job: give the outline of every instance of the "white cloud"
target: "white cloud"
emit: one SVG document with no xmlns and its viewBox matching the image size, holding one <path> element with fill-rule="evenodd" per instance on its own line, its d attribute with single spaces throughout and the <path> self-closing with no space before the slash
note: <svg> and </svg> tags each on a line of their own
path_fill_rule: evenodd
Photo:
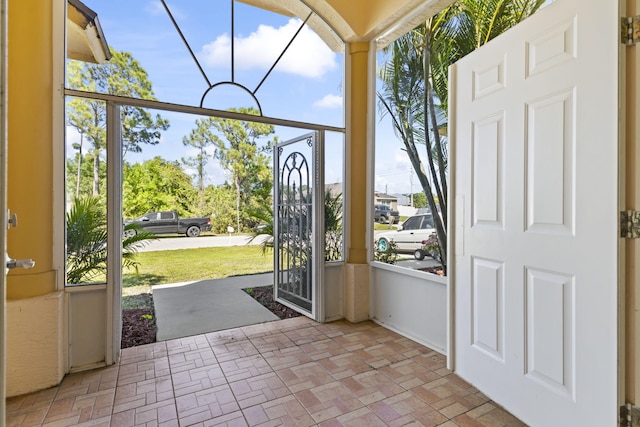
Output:
<svg viewBox="0 0 640 427">
<path fill-rule="evenodd" d="M 401 150 L 403 149 L 398 148 L 395 152 L 394 158 L 395 162 L 394 167 L 399 170 L 412 171 L 412 165 L 409 156 L 406 151 Z"/>
<path fill-rule="evenodd" d="M 164 15 L 168 14 L 165 9 L 160 0 L 154 0 L 149 2 L 148 2 L 145 8 L 146 12 L 153 16 Z M 168 4 L 169 9 L 172 15 L 177 19 L 185 19 L 186 15 L 174 4 Z"/>
<path fill-rule="evenodd" d="M 220 185 L 224 183 L 230 179 L 228 172 L 221 168 L 218 161 L 214 159 L 214 162 L 210 163 L 207 167 L 207 181 L 214 185 Z"/>
<path fill-rule="evenodd" d="M 186 157 L 195 157 L 199 154 L 199 150 L 197 148 L 193 147 L 186 149 Z"/>
<path fill-rule="evenodd" d="M 186 148 L 185 153 L 187 157 L 191 157 L 194 158 L 200 154 L 200 149 L 196 147 L 194 147 L 186 146 L 189 148 Z M 215 152 L 215 147 L 213 146 L 207 146 L 204 151 L 208 154 L 208 155 L 213 156 Z"/>
<path fill-rule="evenodd" d="M 266 71 L 271 67 L 284 48 L 291 39 L 301 24 L 300 19 L 290 19 L 287 24 L 278 28 L 266 25 L 260 25 L 257 30 L 246 37 L 236 36 L 234 49 L 235 55 L 235 66 L 239 69 L 247 69 L 258 68 Z M 312 78 L 320 77 L 337 66 L 335 55 L 323 41 L 305 25 L 274 70 Z M 203 46 L 201 53 L 205 64 L 214 67 L 228 67 L 231 47 L 231 40 L 228 34 L 223 34 L 210 43 Z"/>
<path fill-rule="evenodd" d="M 69 157 L 71 152 L 76 151 L 72 145 L 80 142 L 80 135 L 76 128 L 71 126 L 66 126 L 66 144 L 67 156 Z M 75 153 L 70 155 L 73 156 Z M 83 149 L 87 148 L 85 146 Z"/>
<path fill-rule="evenodd" d="M 320 108 L 338 108 L 342 107 L 343 103 L 343 97 L 339 95 L 327 94 L 321 99 L 313 103 L 313 105 Z"/>
<path fill-rule="evenodd" d="M 154 15 L 166 14 L 164 7 L 160 1 L 154 0 L 156 1 L 149 2 L 146 7 L 146 11 L 150 14 L 156 16 Z"/>
<path fill-rule="evenodd" d="M 376 191 L 385 192 L 392 194 L 405 194 L 412 191 L 415 192 L 419 191 L 419 185 L 416 177 L 413 178 L 413 187 L 411 184 L 411 179 L 412 169 L 410 161 L 406 152 L 402 150 L 398 144 L 393 144 L 395 145 L 383 148 L 381 147 L 376 151 L 375 188 Z"/>
</svg>

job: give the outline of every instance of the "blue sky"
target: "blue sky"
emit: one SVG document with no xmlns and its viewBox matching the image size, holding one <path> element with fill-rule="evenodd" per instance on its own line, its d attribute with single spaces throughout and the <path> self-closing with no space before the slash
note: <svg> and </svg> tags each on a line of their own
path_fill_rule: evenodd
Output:
<svg viewBox="0 0 640 427">
<path fill-rule="evenodd" d="M 167 102 L 198 106 L 208 86 L 159 0 L 83 0 L 85 4 L 97 12 L 109 45 L 113 48 L 130 52 L 148 72 L 157 99 Z M 343 54 L 332 51 L 306 26 L 256 94 L 265 116 L 336 126 L 343 126 L 342 90 Z M 253 91 L 301 24 L 300 20 L 272 13 L 236 2 L 235 7 L 235 82 Z M 211 83 L 231 80 L 230 55 L 230 0 L 184 0 L 167 2 L 174 16 Z M 410 190 L 410 167 L 406 154 L 401 151 L 401 142 L 394 136 L 389 121 L 377 125 L 376 190 L 407 194 Z M 174 161 L 189 155 L 181 140 L 194 126 L 195 116 L 161 112 L 162 116 L 170 120 L 171 128 L 164 132 L 160 144 L 153 147 L 144 147 L 141 154 L 127 154 L 126 161 L 137 162 L 159 155 Z M 204 101 L 204 107 L 221 109 L 256 106 L 250 96 L 239 88 L 221 86 L 209 92 Z M 340 180 L 342 161 L 340 152 L 341 139 L 335 134 L 328 141 L 326 183 Z M 209 183 L 219 184 L 225 180 L 224 173 L 212 162 L 207 171 Z M 281 140 L 295 137 L 305 131 L 278 127 L 275 131 Z M 414 184 L 413 191 L 418 191 L 418 186 Z M 70 131 L 70 141 L 75 137 Z"/>
</svg>

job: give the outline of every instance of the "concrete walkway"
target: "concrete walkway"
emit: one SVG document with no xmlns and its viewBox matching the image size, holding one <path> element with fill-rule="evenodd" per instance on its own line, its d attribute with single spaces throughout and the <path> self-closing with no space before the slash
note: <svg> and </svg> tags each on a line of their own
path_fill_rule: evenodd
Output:
<svg viewBox="0 0 640 427">
<path fill-rule="evenodd" d="M 157 341 L 162 341 L 233 328 L 278 320 L 276 316 L 241 289 L 246 288 L 273 285 L 273 273 L 261 274 L 191 282 L 153 286 L 152 290 L 158 330 L 157 335 Z"/>
</svg>

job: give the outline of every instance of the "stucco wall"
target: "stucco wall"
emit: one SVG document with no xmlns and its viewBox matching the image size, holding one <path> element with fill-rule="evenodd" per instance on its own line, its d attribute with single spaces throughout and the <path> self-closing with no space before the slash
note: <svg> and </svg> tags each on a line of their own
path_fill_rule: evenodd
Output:
<svg viewBox="0 0 640 427">
<path fill-rule="evenodd" d="M 447 341 L 447 311 L 448 303 L 447 299 L 448 279 L 431 274 L 412 270 L 401 271 L 396 267 L 381 263 L 373 263 L 371 269 L 371 320 L 446 355 Z"/>
<path fill-rule="evenodd" d="M 18 227 L 10 229 L 7 235 L 7 251 L 10 256 L 17 259 L 32 258 L 37 264 L 32 270 L 15 269 L 7 278 L 7 296 L 9 300 L 44 295 L 56 290 L 56 273 L 53 262 L 54 256 L 53 203 L 54 193 L 52 184 L 54 164 L 53 142 L 54 56 L 53 2 L 34 0 L 9 0 L 10 17 L 8 27 L 8 181 L 7 195 L 8 208 L 18 216 Z"/>
<path fill-rule="evenodd" d="M 63 312 L 63 292 L 57 292 L 43 296 L 11 301 L 7 301 L 7 324 L 6 328 L 7 396 L 15 396 L 57 385 L 61 381 L 64 374 L 63 351 L 63 333 L 64 329 Z"/>
</svg>

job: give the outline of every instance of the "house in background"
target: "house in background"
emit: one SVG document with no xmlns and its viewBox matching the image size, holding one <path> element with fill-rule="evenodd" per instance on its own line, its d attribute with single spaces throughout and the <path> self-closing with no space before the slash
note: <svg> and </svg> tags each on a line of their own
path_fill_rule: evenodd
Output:
<svg viewBox="0 0 640 427">
<path fill-rule="evenodd" d="M 325 184 L 325 192 L 332 197 L 336 197 L 338 196 L 343 197 L 343 183 L 332 183 L 328 184 Z"/>
<path fill-rule="evenodd" d="M 374 192 L 374 204 L 389 206 L 393 210 L 398 210 L 398 197 L 381 192 Z"/>
<path fill-rule="evenodd" d="M 392 196 L 396 197 L 397 202 L 398 206 L 402 206 L 411 207 L 411 197 L 410 195 L 398 194 L 393 194 Z"/>
<path fill-rule="evenodd" d="M 450 4 L 452 0 L 351 0 L 248 0 L 244 2 L 304 19 L 312 11 L 311 27 L 332 46 L 345 46 L 345 164 L 345 259 L 326 267 L 320 289 L 323 306 L 316 318 L 319 322 L 342 318 L 355 322 L 371 319 L 448 355 L 449 367 L 524 421 L 533 425 L 616 425 L 620 406 L 634 413 L 640 402 L 640 244 L 637 221 L 640 204 L 639 159 L 640 55 L 633 36 L 620 42 L 621 16 L 640 15 L 640 1 L 557 0 L 502 37 L 497 38 L 452 68 L 450 116 L 449 278 L 442 279 L 373 261 L 372 240 L 373 178 L 376 51 Z M 104 285 L 74 289 L 65 288 L 64 169 L 64 78 L 65 48 L 81 45 L 100 61 L 100 35 L 86 10 L 75 20 L 74 3 L 63 0 L 1 0 L 2 96 L 0 103 L 0 220 L 8 224 L 7 207 L 20 218 L 9 231 L 0 226 L 0 239 L 11 256 L 36 260 L 32 270 L 14 270 L 0 280 L 0 398 L 53 386 L 68 372 L 113 364 L 119 355 L 120 283 L 117 274 Z M 116 196 L 108 218 L 113 248 L 120 244 Z M 107 99 L 116 119 L 118 103 L 134 101 Z M 118 179 L 117 161 L 110 163 L 110 179 Z"/>
</svg>

